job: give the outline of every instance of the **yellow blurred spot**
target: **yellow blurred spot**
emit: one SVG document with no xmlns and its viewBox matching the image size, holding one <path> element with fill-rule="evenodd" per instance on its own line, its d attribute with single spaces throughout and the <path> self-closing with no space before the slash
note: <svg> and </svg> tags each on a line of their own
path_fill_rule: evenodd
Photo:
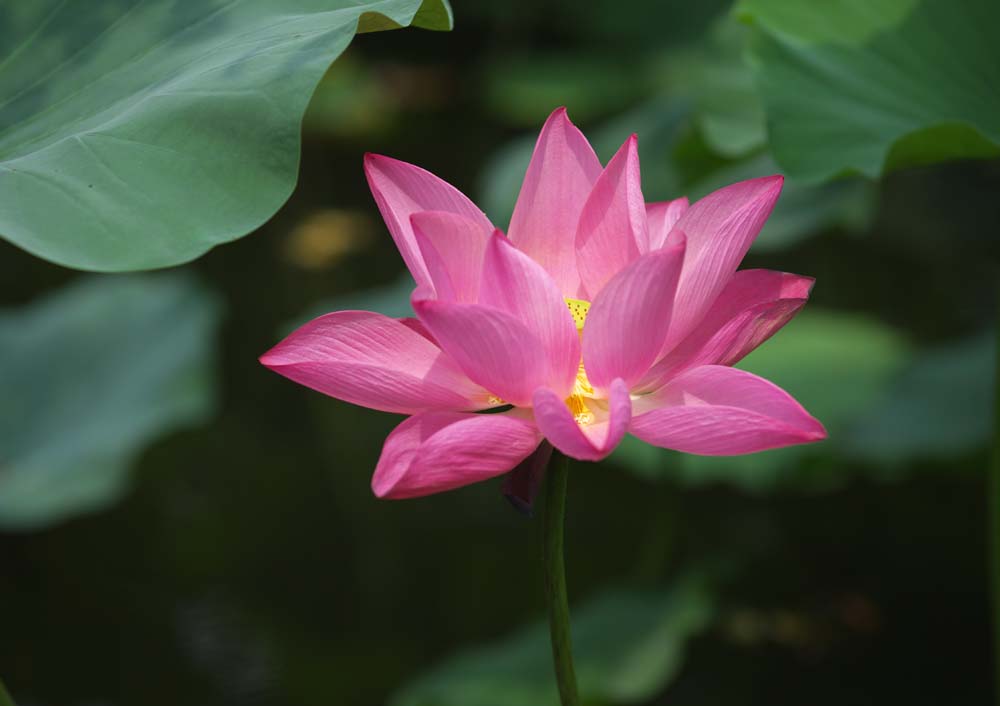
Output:
<svg viewBox="0 0 1000 706">
<path fill-rule="evenodd" d="M 312 213 L 296 226 L 289 236 L 285 248 L 286 259 L 294 265 L 303 269 L 314 270 L 321 270 L 329 268 L 336 264 L 347 255 L 361 250 L 370 241 L 374 229 L 370 217 L 358 211 L 335 209 L 328 209 Z"/>
</svg>

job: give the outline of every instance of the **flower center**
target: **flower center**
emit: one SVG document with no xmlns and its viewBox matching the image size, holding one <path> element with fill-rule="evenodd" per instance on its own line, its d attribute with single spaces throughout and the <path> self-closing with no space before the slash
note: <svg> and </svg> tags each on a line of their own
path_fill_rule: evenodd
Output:
<svg viewBox="0 0 1000 706">
<path fill-rule="evenodd" d="M 565 401 L 576 422 L 581 425 L 591 424 L 595 419 L 595 415 L 588 406 L 586 400 L 593 397 L 594 391 L 587 377 L 583 361 L 581 359 L 572 391 Z M 590 306 L 590 302 L 575 299 L 565 298 L 566 303 L 574 319 L 578 333 L 581 337 Z"/>
<path fill-rule="evenodd" d="M 568 298 L 564 299 L 574 320 L 578 332 L 582 334 L 586 318 L 591 304 L 587 301 Z"/>
</svg>

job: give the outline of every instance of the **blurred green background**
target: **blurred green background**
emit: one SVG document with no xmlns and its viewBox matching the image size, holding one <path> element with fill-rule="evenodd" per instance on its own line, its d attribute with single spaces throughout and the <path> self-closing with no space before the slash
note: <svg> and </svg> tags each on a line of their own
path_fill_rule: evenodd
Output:
<svg viewBox="0 0 1000 706">
<path fill-rule="evenodd" d="M 169 272 L 89 276 L 46 263 L 0 240 L 0 675 L 19 704 L 286 704 L 354 706 L 544 706 L 555 703 L 542 613 L 539 526 L 506 504 L 496 481 L 421 500 L 377 501 L 368 485 L 384 437 L 400 419 L 326 398 L 266 371 L 255 359 L 304 318 L 338 308 L 368 308 L 403 316 L 411 284 L 365 185 L 362 153 L 381 152 L 422 166 L 461 188 L 505 227 L 539 126 L 554 107 L 564 104 L 605 160 L 630 133 L 638 132 L 646 200 L 702 195 L 730 181 L 788 170 L 786 193 L 744 265 L 813 275 L 818 282 L 806 311 L 742 365 L 783 385 L 828 426 L 831 438 L 822 444 L 730 459 L 690 458 L 628 442 L 602 465 L 573 465 L 566 546 L 581 684 L 588 704 L 987 704 L 991 695 L 985 471 L 991 425 L 1000 216 L 999 112 L 980 93 L 949 123 L 961 85 L 924 96 L 919 86 L 895 84 L 883 59 L 903 53 L 915 77 L 928 65 L 956 83 L 935 34 L 942 3 L 893 2 L 834 24 L 780 2 L 747 2 L 735 16 L 727 2 L 456 0 L 454 32 L 408 30 L 360 35 L 328 72 L 306 112 L 299 182 L 290 200 L 257 232 Z M 824 117 L 844 126 L 843 144 L 810 133 Z M 846 89 L 835 105 L 821 79 L 836 64 Z M 892 111 L 912 103 L 926 111 L 926 123 L 909 125 Z M 986 89 L 1000 68 L 995 52 L 982 63 Z M 870 145 L 849 133 L 854 118 L 869 126 Z M 940 162 L 940 156 L 985 156 L 994 159 Z M 788 59 L 819 46 L 812 63 Z"/>
</svg>

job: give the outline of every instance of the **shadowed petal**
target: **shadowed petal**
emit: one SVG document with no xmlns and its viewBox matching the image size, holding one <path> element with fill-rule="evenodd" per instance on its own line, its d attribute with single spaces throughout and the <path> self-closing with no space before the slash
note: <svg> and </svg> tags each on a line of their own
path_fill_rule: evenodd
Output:
<svg viewBox="0 0 1000 706">
<path fill-rule="evenodd" d="M 812 278 L 768 270 L 743 270 L 736 273 L 697 326 L 685 339 L 653 366 L 636 388 L 643 391 L 655 390 L 683 370 L 703 365 L 733 365 L 774 334 L 792 318 L 805 304 L 814 281 Z"/>
<path fill-rule="evenodd" d="M 645 205 L 641 191 L 639 164 L 636 135 L 632 135 L 616 153 L 598 179 L 582 210 L 576 236 L 577 263 L 581 279 L 581 298 L 593 299 L 611 278 L 649 248 L 649 239 Z"/>
<path fill-rule="evenodd" d="M 568 395 L 576 376 L 580 357 L 580 341 L 573 318 L 556 283 L 540 265 L 514 247 L 500 233 L 495 233 L 490 240 L 486 251 L 479 302 L 510 314 L 535 334 L 543 345 L 548 370 L 545 385 Z"/>
<path fill-rule="evenodd" d="M 551 457 L 553 448 L 547 441 L 543 441 L 532 454 L 525 459 L 506 476 L 501 491 L 516 510 L 529 517 L 533 516 L 533 505 Z"/>
<path fill-rule="evenodd" d="M 664 350 L 669 350 L 691 332 L 728 282 L 770 214 L 782 188 L 783 179 L 780 175 L 744 181 L 719 189 L 691 205 L 674 226 L 687 236 L 687 249 L 684 266 L 677 292 L 676 304 L 671 328 Z"/>
<path fill-rule="evenodd" d="M 488 407 L 488 392 L 469 380 L 453 360 L 406 322 L 369 312 L 345 311 L 324 315 L 302 326 L 259 359 L 263 365 L 296 382 L 338 399 L 378 410 L 409 414 L 432 409 L 470 410 Z"/>
<path fill-rule="evenodd" d="M 588 400 L 587 405 L 594 418 L 593 422 L 582 425 L 577 422 L 563 398 L 549 388 L 540 388 L 535 392 L 533 401 L 535 420 L 538 427 L 548 440 L 563 453 L 578 460 L 597 461 L 609 455 L 620 442 L 628 429 L 631 413 L 631 402 L 626 384 L 620 379 L 611 382 L 608 400 L 599 402 Z"/>
<path fill-rule="evenodd" d="M 413 298 L 413 306 L 419 318 L 442 347 L 468 377 L 505 402 L 519 406 L 530 406 L 533 389 L 548 383 L 550 369 L 543 344 L 539 337 L 524 324 L 508 313 L 495 308 L 478 304 L 464 304 L 419 298 L 419 294 Z"/>
<path fill-rule="evenodd" d="M 659 354 L 668 331 L 675 292 L 684 256 L 684 246 L 682 242 L 642 256 L 616 275 L 601 291 L 590 308 L 583 331 L 583 361 L 589 380 L 596 390 L 604 392 L 615 378 L 622 378 L 629 389 L 647 372 Z"/>
<path fill-rule="evenodd" d="M 745 371 L 729 367 L 709 365 L 691 369 L 672 380 L 657 392 L 634 401 L 635 411 L 629 431 L 642 440 L 654 445 L 689 453 L 704 455 L 737 455 L 824 439 L 826 435 L 823 426 L 786 392 L 770 382 Z"/>
<path fill-rule="evenodd" d="M 518 248 L 543 266 L 551 275 L 565 296 L 575 297 L 579 286 L 574 244 L 581 209 L 602 170 L 600 162 L 584 136 L 568 119 L 565 108 L 558 108 L 548 118 L 539 135 L 508 229 L 509 238 Z"/>
<path fill-rule="evenodd" d="M 418 285 L 429 285 L 431 281 L 412 230 L 410 219 L 412 213 L 422 211 L 445 211 L 465 216 L 489 232 L 493 231 L 493 226 L 479 208 L 457 189 L 420 167 L 380 155 L 365 154 L 364 169 L 371 190 L 382 216 L 407 266 Z"/>
<path fill-rule="evenodd" d="M 442 300 L 475 303 L 478 299 L 484 254 L 491 232 L 484 224 L 454 213 L 439 211 L 425 211 L 412 214 L 410 218 L 412 229 L 437 299 Z"/>
<path fill-rule="evenodd" d="M 535 450 L 541 440 L 541 434 L 530 420 L 509 414 L 467 414 L 451 412 L 429 412 L 411 417 L 403 422 L 387 437 L 372 480 L 372 489 L 377 497 L 395 499 L 416 497 L 449 490 L 493 477 L 509 471 Z"/>
<path fill-rule="evenodd" d="M 646 207 L 649 236 L 649 251 L 656 251 L 665 245 L 668 235 L 679 219 L 689 207 L 689 202 L 686 196 L 669 201 L 648 203 Z"/>
</svg>

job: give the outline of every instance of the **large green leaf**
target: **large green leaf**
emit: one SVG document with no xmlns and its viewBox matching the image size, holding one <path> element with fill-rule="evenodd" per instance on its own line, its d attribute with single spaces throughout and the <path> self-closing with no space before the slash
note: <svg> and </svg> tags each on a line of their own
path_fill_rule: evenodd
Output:
<svg viewBox="0 0 1000 706">
<path fill-rule="evenodd" d="M 781 484 L 817 489 L 841 482 L 844 478 L 836 467 L 820 467 L 815 463 L 803 463 L 843 456 L 848 436 L 858 416 L 881 402 L 893 379 L 905 362 L 908 348 L 900 336 L 891 329 L 863 317 L 808 308 L 774 337 L 748 356 L 738 366 L 773 381 L 789 392 L 827 427 L 829 440 L 815 444 L 791 447 L 738 457 L 708 457 L 677 454 L 650 446 L 630 437 L 613 456 L 614 460 L 643 476 L 653 479 L 673 479 L 696 485 L 717 482 L 730 483 L 749 490 L 767 490 Z"/>
<path fill-rule="evenodd" d="M 0 312 L 0 454 L 0 528 L 34 529 L 80 513 L 98 510 L 115 501 L 127 487 L 127 474 L 131 461 L 151 441 L 179 427 L 203 421 L 215 405 L 212 372 L 213 335 L 220 313 L 216 300 L 187 276 L 87 277 L 21 310 Z"/>
<path fill-rule="evenodd" d="M 330 63 L 346 48 L 356 31 L 371 31 L 409 24 L 437 29 L 450 28 L 450 11 L 445 0 L 38 0 L 0 4 L 0 235 L 36 255 L 67 266 L 106 272 L 167 266 L 191 260 L 216 245 L 246 235 L 273 214 L 290 195 L 297 177 L 301 120 L 311 94 Z"/>
<path fill-rule="evenodd" d="M 686 641 L 706 628 L 714 615 L 714 605 L 703 579 L 689 576 L 668 591 L 614 589 L 597 597 L 575 611 L 573 623 L 574 654 L 581 696 L 586 703 L 614 704 L 640 702 L 653 696 L 671 681 L 681 667 Z M 548 628 L 539 622 L 497 643 L 459 654 L 400 691 L 390 703 L 394 706 L 557 706 L 558 700 L 552 668 Z"/>
<path fill-rule="evenodd" d="M 992 30 L 1000 25 L 1000 4 L 993 0 L 888 0 L 874 3 L 869 0 L 837 0 L 804 3 L 799 0 L 742 0 L 737 12 L 757 27 L 750 51 L 767 116 L 772 152 L 788 175 L 807 180 L 820 180 L 851 170 L 874 177 L 894 167 L 958 158 L 1000 156 L 1000 52 Z"/>
</svg>

